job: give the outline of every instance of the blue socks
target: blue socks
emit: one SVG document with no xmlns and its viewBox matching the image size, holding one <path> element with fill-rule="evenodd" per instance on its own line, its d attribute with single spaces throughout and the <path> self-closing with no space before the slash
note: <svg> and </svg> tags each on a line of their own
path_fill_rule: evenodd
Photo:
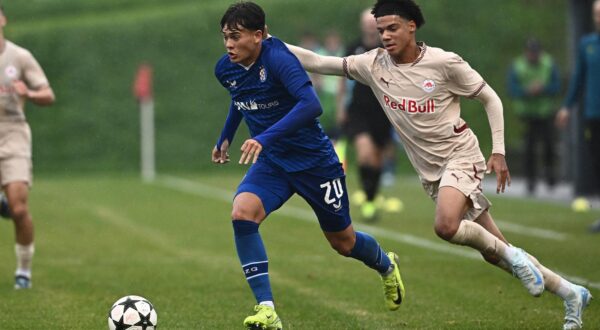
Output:
<svg viewBox="0 0 600 330">
<path fill-rule="evenodd" d="M 239 259 L 247 281 L 251 288 L 258 303 L 266 301 L 273 301 L 273 297 L 270 285 L 268 273 L 268 261 L 265 249 L 262 240 L 258 231 L 259 225 L 251 221 L 239 220 L 232 221 L 234 232 L 235 243 Z"/>
<path fill-rule="evenodd" d="M 356 241 L 349 257 L 356 259 L 361 261 L 369 267 L 376 270 L 381 274 L 385 274 L 390 270 L 391 262 L 389 258 L 381 248 L 376 240 L 371 236 L 365 233 L 356 231 Z"/>
</svg>

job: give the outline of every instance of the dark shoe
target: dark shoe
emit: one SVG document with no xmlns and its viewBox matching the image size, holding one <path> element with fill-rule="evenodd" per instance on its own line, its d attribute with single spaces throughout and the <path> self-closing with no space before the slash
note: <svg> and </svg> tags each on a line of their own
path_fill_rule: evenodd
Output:
<svg viewBox="0 0 600 330">
<path fill-rule="evenodd" d="M 600 233 L 600 219 L 599 219 L 596 221 L 591 225 L 590 225 L 588 230 L 592 233 Z"/>
<path fill-rule="evenodd" d="M 1 217 L 7 220 L 11 220 L 11 214 L 7 199 L 5 195 L 4 194 L 0 194 L 0 217 Z"/>
</svg>

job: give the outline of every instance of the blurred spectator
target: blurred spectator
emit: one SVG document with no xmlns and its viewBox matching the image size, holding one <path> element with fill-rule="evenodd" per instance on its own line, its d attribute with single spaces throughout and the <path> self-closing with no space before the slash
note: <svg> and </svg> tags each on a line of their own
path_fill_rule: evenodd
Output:
<svg viewBox="0 0 600 330">
<path fill-rule="evenodd" d="M 571 111 L 581 95 L 584 94 L 583 105 L 584 109 L 583 114 L 583 119 L 585 123 L 585 132 L 584 136 L 589 147 L 588 155 L 594 167 L 596 188 L 600 189 L 600 0 L 596 0 L 593 4 L 593 18 L 596 28 L 595 32 L 585 36 L 581 40 L 577 51 L 576 64 L 575 69 L 572 75 L 566 100 L 563 106 L 556 116 L 556 124 L 561 128 L 565 127 L 568 122 Z M 600 218 L 590 227 L 590 231 L 595 232 L 600 232 Z"/>
<path fill-rule="evenodd" d="M 513 108 L 525 126 L 525 153 L 523 158 L 528 194 L 534 194 L 536 185 L 536 175 L 539 169 L 544 169 L 546 181 L 549 187 L 553 187 L 556 183 L 555 172 L 555 151 L 553 118 L 555 111 L 555 102 L 554 97 L 560 92 L 560 84 L 557 67 L 552 57 L 542 49 L 538 40 L 531 38 L 526 41 L 524 54 L 515 59 L 510 69 L 508 81 L 510 95 L 514 98 Z M 537 150 L 540 143 L 543 147 L 543 166 L 539 167 L 537 159 Z"/>
<path fill-rule="evenodd" d="M 361 185 L 367 198 L 361 205 L 361 216 L 367 220 L 376 220 L 377 208 L 375 198 L 379 189 L 385 148 L 391 141 L 391 124 L 370 88 L 355 81 L 351 88 L 351 97 L 346 112 L 346 130 L 348 137 L 355 145 Z M 380 40 L 374 16 L 370 12 L 370 8 L 362 12 L 360 21 L 361 27 L 361 38 L 348 48 L 346 55 L 352 55 L 361 54 L 375 48 L 380 47 Z M 347 87 L 345 83 L 340 83 L 341 98 L 344 99 Z"/>
</svg>

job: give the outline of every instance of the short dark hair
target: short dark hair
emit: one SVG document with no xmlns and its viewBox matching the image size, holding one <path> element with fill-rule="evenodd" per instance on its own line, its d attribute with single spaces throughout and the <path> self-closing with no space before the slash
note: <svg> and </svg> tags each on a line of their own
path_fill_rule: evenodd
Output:
<svg viewBox="0 0 600 330">
<path fill-rule="evenodd" d="M 393 15 L 397 15 L 405 19 L 414 21 L 417 27 L 418 28 L 425 24 L 425 20 L 421 11 L 420 7 L 412 0 L 378 0 L 373 7 L 371 13 L 377 18 L 382 16 Z"/>
<path fill-rule="evenodd" d="M 226 27 L 231 29 L 241 27 L 254 31 L 260 30 L 264 32 L 265 30 L 265 14 L 262 8 L 253 2 L 242 1 L 233 4 L 229 7 L 223 16 L 220 23 L 222 29 Z"/>
</svg>

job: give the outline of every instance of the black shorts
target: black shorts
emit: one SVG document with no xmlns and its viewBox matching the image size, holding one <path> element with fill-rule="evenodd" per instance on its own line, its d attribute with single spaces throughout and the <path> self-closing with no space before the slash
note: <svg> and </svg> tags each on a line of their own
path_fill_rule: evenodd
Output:
<svg viewBox="0 0 600 330">
<path fill-rule="evenodd" d="M 392 139 L 392 127 L 389 120 L 379 105 L 375 107 L 371 106 L 362 106 L 359 104 L 354 103 L 348 108 L 347 121 L 345 128 L 345 132 L 350 139 L 354 140 L 357 135 L 364 133 L 368 133 L 378 147 L 384 147 L 390 143 Z"/>
</svg>

